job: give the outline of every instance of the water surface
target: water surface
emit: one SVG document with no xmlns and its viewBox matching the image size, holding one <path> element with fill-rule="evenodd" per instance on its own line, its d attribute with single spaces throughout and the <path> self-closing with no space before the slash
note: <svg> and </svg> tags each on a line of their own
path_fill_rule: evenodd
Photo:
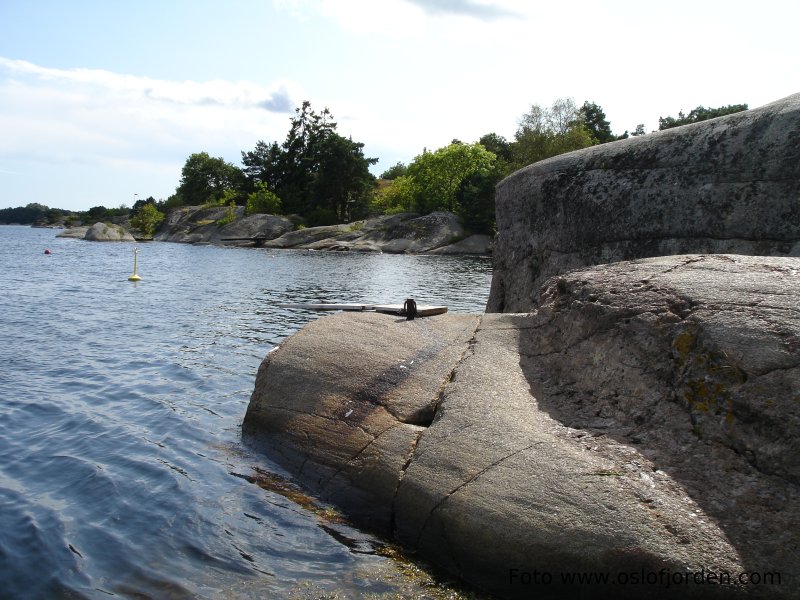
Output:
<svg viewBox="0 0 800 600">
<path fill-rule="evenodd" d="M 346 525 L 333 523 L 286 496 L 250 483 L 257 469 L 285 476 L 279 467 L 242 446 L 240 428 L 259 363 L 270 349 L 319 314 L 278 308 L 279 302 L 400 302 L 412 296 L 422 303 L 445 304 L 454 312 L 483 312 L 491 278 L 490 261 L 482 258 L 380 255 L 224 248 L 163 243 L 139 244 L 139 283 L 126 281 L 132 271 L 133 245 L 54 238 L 55 231 L 9 226 L 0 228 L 0 325 L 0 595 L 4 598 L 287 598 L 306 588 L 353 597 L 396 590 L 391 562 L 373 552 L 379 541 Z"/>
</svg>

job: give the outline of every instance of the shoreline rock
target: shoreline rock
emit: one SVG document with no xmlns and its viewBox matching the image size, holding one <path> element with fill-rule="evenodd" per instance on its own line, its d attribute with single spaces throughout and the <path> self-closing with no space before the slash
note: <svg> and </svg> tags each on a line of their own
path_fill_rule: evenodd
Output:
<svg viewBox="0 0 800 600">
<path fill-rule="evenodd" d="M 491 252 L 491 240 L 490 236 L 474 235 L 464 239 L 465 232 L 453 213 L 439 212 L 423 216 L 412 213 L 382 216 L 345 224 L 296 229 L 291 219 L 273 215 L 255 215 L 244 217 L 242 206 L 236 209 L 237 219 L 221 228 L 216 222 L 227 214 L 227 207 L 182 207 L 171 212 L 153 240 L 181 243 L 251 246 L 285 249 L 304 249 L 334 251 L 436 254 L 469 254 L 486 255 Z"/>
<path fill-rule="evenodd" d="M 766 106 L 706 121 L 576 151 L 539 162 L 514 173 L 498 184 L 496 197 L 498 234 L 495 243 L 493 280 L 487 310 L 491 312 L 525 312 L 535 306 L 538 288 L 551 276 L 585 266 L 646 257 L 693 253 L 724 253 L 758 255 L 800 255 L 800 113 L 800 93 Z"/>
<path fill-rule="evenodd" d="M 88 241 L 107 242 L 134 242 L 136 241 L 130 233 L 121 226 L 117 225 L 109 225 L 105 223 L 98 222 L 87 229 L 83 239 Z"/>
<path fill-rule="evenodd" d="M 760 109 L 571 153 L 529 166 L 498 184 L 498 232 L 489 312 L 471 317 L 448 315 L 408 322 L 385 316 L 347 313 L 320 319 L 288 339 L 262 362 L 243 426 L 243 436 L 292 469 L 299 480 L 361 523 L 384 532 L 450 573 L 503 598 L 797 598 L 800 581 L 800 269 L 800 97 L 800 93 Z M 578 573 L 593 579 L 587 585 L 568 579 Z M 343 244 L 353 241 L 341 234 L 327 239 Z M 760 585 L 743 583 L 752 573 Z"/>
<path fill-rule="evenodd" d="M 554 278 L 543 287 L 540 309 L 530 314 L 451 315 L 407 321 L 383 315 L 345 313 L 321 318 L 288 339 L 263 361 L 242 429 L 247 441 L 264 447 L 324 499 L 343 507 L 356 521 L 386 533 L 454 575 L 502 597 L 661 598 L 793 598 L 800 567 L 800 466 L 798 441 L 800 384 L 800 259 L 693 255 L 650 259 L 593 267 Z M 783 584 L 765 586 L 715 585 L 561 585 L 562 573 L 781 572 Z M 514 585 L 509 571 L 551 573 L 553 585 Z"/>
</svg>

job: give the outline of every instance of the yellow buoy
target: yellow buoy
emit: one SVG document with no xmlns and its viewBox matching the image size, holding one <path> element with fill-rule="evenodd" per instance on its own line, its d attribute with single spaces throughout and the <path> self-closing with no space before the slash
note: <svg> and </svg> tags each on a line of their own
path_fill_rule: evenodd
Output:
<svg viewBox="0 0 800 600">
<path fill-rule="evenodd" d="M 140 281 L 141 279 L 137 272 L 137 260 L 138 248 L 134 248 L 134 260 L 133 273 L 128 278 L 129 281 Z"/>
</svg>

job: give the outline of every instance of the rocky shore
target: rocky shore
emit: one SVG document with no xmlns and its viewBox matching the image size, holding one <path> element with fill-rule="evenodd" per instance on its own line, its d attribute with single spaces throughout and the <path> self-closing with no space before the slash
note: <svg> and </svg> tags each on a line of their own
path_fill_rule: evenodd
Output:
<svg viewBox="0 0 800 600">
<path fill-rule="evenodd" d="M 445 212 L 438 212 L 423 216 L 411 213 L 382 216 L 347 224 L 315 227 L 298 227 L 287 217 L 268 215 L 240 216 L 231 223 L 221 226 L 216 223 L 228 210 L 223 207 L 185 207 L 172 212 L 154 240 L 184 243 L 208 243 L 241 246 L 363 252 L 457 254 L 488 254 L 491 248 L 491 237 L 483 235 L 467 236 L 456 215 Z M 240 206 L 239 213 L 244 213 Z"/>
<path fill-rule="evenodd" d="M 492 249 L 492 237 L 487 235 L 467 235 L 455 214 L 447 212 L 437 212 L 422 216 L 414 213 L 404 213 L 367 219 L 347 224 L 313 227 L 297 226 L 297 221 L 284 216 L 261 214 L 245 216 L 243 207 L 238 207 L 234 212 L 235 219 L 227 224 L 228 208 L 217 206 L 210 207 L 194 206 L 175 209 L 168 214 L 153 240 L 165 242 L 293 249 L 387 253 L 444 254 L 466 254 L 489 255 Z M 64 230 L 57 237 L 70 237 L 95 241 L 135 241 L 130 231 L 119 225 L 98 223 L 90 227 L 77 227 Z"/>
<path fill-rule="evenodd" d="M 576 152 L 528 167 L 503 181 L 498 188 L 498 234 L 490 309 L 500 312 L 477 315 L 446 315 L 410 321 L 385 315 L 345 313 L 318 319 L 264 358 L 243 425 L 243 436 L 291 469 L 306 486 L 362 524 L 378 529 L 447 571 L 503 598 L 797 598 L 800 587 L 800 258 L 800 165 L 800 94 L 754 111 Z"/>
</svg>

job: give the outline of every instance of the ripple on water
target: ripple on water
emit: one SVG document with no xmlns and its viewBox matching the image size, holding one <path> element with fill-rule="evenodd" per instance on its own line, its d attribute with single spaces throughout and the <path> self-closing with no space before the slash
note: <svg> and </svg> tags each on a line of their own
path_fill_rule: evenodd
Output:
<svg viewBox="0 0 800 600">
<path fill-rule="evenodd" d="M 133 253 L 129 244 L 97 244 L 54 238 L 51 230 L 0 227 L 0 264 L 7 287 L 0 297 L 4 336 L 0 351 L 0 596 L 11 598 L 107 598 L 109 593 L 124 597 L 217 598 L 285 597 L 308 581 L 315 590 L 339 590 L 348 597 L 393 589 L 382 574 L 387 560 L 373 553 L 378 541 L 343 524 L 333 524 L 304 504 L 251 482 L 255 469 L 284 474 L 275 464 L 240 447 L 240 428 L 259 363 L 270 349 L 319 314 L 278 308 L 281 302 L 355 301 L 398 302 L 412 295 L 425 302 L 446 304 L 454 311 L 481 311 L 488 295 L 490 272 L 487 260 L 226 249 L 168 244 L 139 245 L 140 284 L 128 283 Z M 49 258 L 42 255 L 43 246 L 54 250 Z"/>
</svg>

